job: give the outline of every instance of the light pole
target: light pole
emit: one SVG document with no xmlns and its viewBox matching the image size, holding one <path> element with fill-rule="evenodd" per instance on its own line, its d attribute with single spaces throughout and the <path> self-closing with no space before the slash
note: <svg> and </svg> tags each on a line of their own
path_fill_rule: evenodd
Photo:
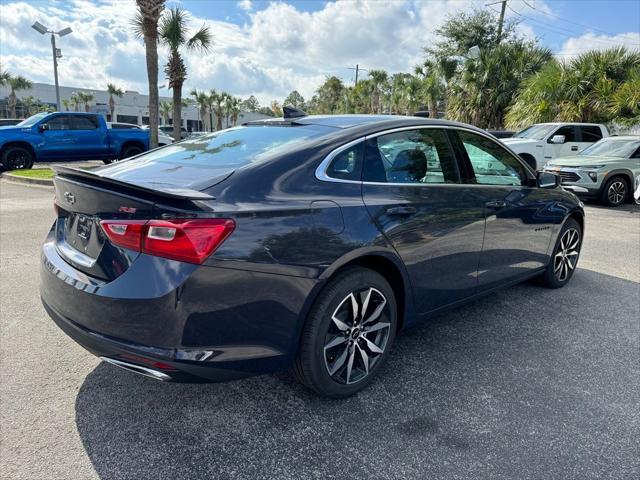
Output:
<svg viewBox="0 0 640 480">
<path fill-rule="evenodd" d="M 67 27 L 57 32 L 49 29 L 47 27 L 36 21 L 32 26 L 33 29 L 44 35 L 50 32 L 51 36 L 51 40 L 53 60 L 56 97 L 56 107 L 57 111 L 61 111 L 61 105 L 59 88 L 57 66 L 57 59 L 62 57 L 61 51 L 56 48 L 55 34 L 62 37 L 72 32 L 71 28 Z"/>
</svg>

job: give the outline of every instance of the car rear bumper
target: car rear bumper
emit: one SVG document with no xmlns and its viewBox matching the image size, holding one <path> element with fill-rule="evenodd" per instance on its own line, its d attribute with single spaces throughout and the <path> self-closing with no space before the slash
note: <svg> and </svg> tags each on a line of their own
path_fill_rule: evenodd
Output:
<svg viewBox="0 0 640 480">
<path fill-rule="evenodd" d="M 116 280 L 107 283 L 94 279 L 73 268 L 60 256 L 50 235 L 43 246 L 41 262 L 41 298 L 47 312 L 58 326 L 75 341 L 97 356 L 134 365 L 129 370 L 149 368 L 167 376 L 149 374 L 159 379 L 175 381 L 222 381 L 276 371 L 288 367 L 296 354 L 299 334 L 312 291 L 317 284 L 317 280 L 226 268 L 190 265 L 158 258 L 141 256 Z M 158 362 L 168 368 L 156 368 Z"/>
</svg>

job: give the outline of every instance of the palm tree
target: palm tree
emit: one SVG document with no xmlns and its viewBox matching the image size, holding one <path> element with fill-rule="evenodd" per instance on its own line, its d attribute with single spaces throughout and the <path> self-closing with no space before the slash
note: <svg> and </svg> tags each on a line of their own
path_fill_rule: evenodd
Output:
<svg viewBox="0 0 640 480">
<path fill-rule="evenodd" d="M 639 94 L 637 89 L 640 82 L 640 51 L 629 51 L 624 48 L 613 48 L 608 50 L 587 52 L 569 61 L 550 61 L 542 70 L 525 80 L 506 116 L 506 122 L 509 127 L 516 128 L 533 123 L 556 121 L 605 123 L 615 119 L 619 123 L 631 123 L 640 116 Z"/>
<path fill-rule="evenodd" d="M 8 106 L 10 113 L 10 118 L 17 118 L 16 115 L 17 98 L 16 91 L 31 89 L 33 85 L 31 81 L 22 76 L 12 76 L 6 72 L 2 72 L 5 77 L 5 82 L 9 85 L 11 90 L 8 99 Z"/>
<path fill-rule="evenodd" d="M 61 102 L 65 111 L 69 111 L 70 110 L 71 100 L 69 99 L 62 99 L 62 101 Z"/>
<path fill-rule="evenodd" d="M 173 114 L 174 138 L 180 138 L 181 128 L 182 87 L 187 76 L 186 68 L 180 50 L 185 47 L 189 51 L 198 50 L 202 52 L 208 52 L 213 40 L 209 27 L 203 26 L 189 38 L 187 27 L 188 15 L 184 10 L 178 7 L 174 7 L 169 10 L 167 15 L 162 18 L 159 31 L 160 41 L 168 47 L 170 51 L 165 73 L 169 82 L 169 87 L 173 89 Z"/>
<path fill-rule="evenodd" d="M 36 99 L 32 96 L 25 96 L 27 97 L 22 97 L 21 100 L 23 111 L 23 116 L 27 117 L 32 115 L 33 113 L 32 111 L 34 106 L 36 105 Z"/>
<path fill-rule="evenodd" d="M 223 92 L 224 95 L 226 95 L 225 100 L 225 106 L 224 104 L 225 114 L 226 124 L 225 128 L 229 128 L 230 124 L 231 126 L 230 120 L 231 112 L 234 106 L 235 102 L 235 98 L 230 94 L 226 92 Z"/>
<path fill-rule="evenodd" d="M 116 107 L 115 101 L 113 97 L 115 96 L 119 98 L 123 97 L 124 93 L 122 89 L 117 87 L 111 83 L 107 83 L 107 91 L 110 96 L 109 100 L 110 116 L 111 121 L 114 122 L 116 121 L 115 112 L 115 105 Z"/>
<path fill-rule="evenodd" d="M 386 88 L 388 80 L 388 75 L 386 71 L 382 70 L 369 70 L 369 78 L 372 82 L 371 111 L 374 113 L 381 113 L 381 94 Z"/>
<path fill-rule="evenodd" d="M 157 50 L 158 40 L 158 24 L 165 7 L 165 0 L 136 0 L 137 12 L 136 16 L 133 22 L 133 27 L 138 38 L 143 38 L 145 46 L 149 96 L 149 119 L 150 141 L 150 148 L 156 148 L 158 145 L 158 127 L 159 119 L 158 104 L 159 100 L 158 83 L 158 54 Z"/>
<path fill-rule="evenodd" d="M 216 124 L 216 130 L 218 131 L 222 129 L 222 119 L 224 112 L 227 94 L 226 92 L 217 93 L 213 88 L 210 92 L 210 106 L 211 110 L 216 116 L 217 121 Z"/>
<path fill-rule="evenodd" d="M 81 103 L 81 101 L 79 97 L 77 92 L 73 92 L 70 97 L 69 101 L 71 105 L 73 105 L 74 110 L 75 112 L 79 111 L 79 106 Z"/>
<path fill-rule="evenodd" d="M 76 95 L 76 111 L 78 111 L 78 105 L 84 104 L 85 113 L 90 111 L 90 102 L 94 100 L 94 95 L 88 92 L 78 91 L 80 92 L 76 92 L 71 96 Z"/>
<path fill-rule="evenodd" d="M 162 116 L 164 125 L 168 125 L 169 123 L 169 116 L 171 111 L 173 107 L 171 102 L 162 101 L 159 105 L 159 109 L 160 113 Z"/>
<path fill-rule="evenodd" d="M 235 97 L 231 96 L 227 104 L 229 109 L 231 122 L 231 126 L 236 126 L 239 114 L 241 110 L 240 106 L 242 102 L 240 98 Z"/>
<path fill-rule="evenodd" d="M 202 128 L 205 132 L 209 130 L 209 110 L 208 110 L 210 101 L 208 95 L 203 91 L 198 91 L 196 88 L 190 91 L 190 95 L 194 97 L 194 100 L 198 107 L 200 121 L 202 122 Z"/>
</svg>

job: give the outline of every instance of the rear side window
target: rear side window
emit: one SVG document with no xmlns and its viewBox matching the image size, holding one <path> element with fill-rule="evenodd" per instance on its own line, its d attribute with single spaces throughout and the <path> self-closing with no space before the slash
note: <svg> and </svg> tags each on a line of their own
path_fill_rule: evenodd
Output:
<svg viewBox="0 0 640 480">
<path fill-rule="evenodd" d="M 360 143 L 344 150 L 335 155 L 326 171 L 326 175 L 332 178 L 346 180 L 360 181 L 361 179 L 363 148 L 364 143 L 360 141 Z"/>
<path fill-rule="evenodd" d="M 133 166 L 138 162 L 145 163 L 154 162 L 175 165 L 186 164 L 194 166 L 207 166 L 237 168 L 250 163 L 260 161 L 273 154 L 284 153 L 291 149 L 304 144 L 307 140 L 321 136 L 335 130 L 333 128 L 320 125 L 288 126 L 258 125 L 252 125 L 232 128 L 187 139 L 176 144 L 152 151 L 133 160 L 128 161 L 126 165 Z"/>
<path fill-rule="evenodd" d="M 438 129 L 417 129 L 390 133 L 367 140 L 363 181 L 389 183 L 424 184 L 460 183 L 460 177 L 455 157 L 452 151 L 445 132 Z"/>
<path fill-rule="evenodd" d="M 73 116 L 73 129 L 78 130 L 93 130 L 98 128 L 98 122 L 96 116 Z"/>
<path fill-rule="evenodd" d="M 552 136 L 557 135 L 563 135 L 565 138 L 565 143 L 570 142 L 577 142 L 576 130 L 574 126 L 564 126 L 555 131 Z M 549 138 L 549 142 L 552 140 Z"/>
<path fill-rule="evenodd" d="M 581 133 L 581 142 L 596 142 L 603 138 L 601 130 L 598 126 L 583 126 L 577 128 Z"/>
<path fill-rule="evenodd" d="M 134 125 L 125 124 L 119 123 L 114 123 L 110 125 L 112 129 L 138 129 L 138 127 Z"/>
<path fill-rule="evenodd" d="M 477 134 L 465 131 L 458 131 L 458 135 L 463 145 L 472 166 L 477 184 L 492 185 L 527 185 L 528 178 L 525 167 L 506 150 L 496 142 Z"/>
</svg>

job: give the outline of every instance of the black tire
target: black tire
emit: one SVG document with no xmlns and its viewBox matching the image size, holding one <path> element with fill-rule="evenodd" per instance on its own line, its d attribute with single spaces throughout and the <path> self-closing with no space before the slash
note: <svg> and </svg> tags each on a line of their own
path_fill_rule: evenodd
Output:
<svg viewBox="0 0 640 480">
<path fill-rule="evenodd" d="M 526 154 L 521 154 L 519 155 L 522 160 L 526 163 L 535 171 L 537 171 L 537 161 L 532 155 L 524 153 Z"/>
<path fill-rule="evenodd" d="M 393 290 L 383 276 L 369 269 L 358 267 L 351 267 L 340 273 L 327 284 L 314 303 L 307 318 L 301 337 L 299 351 L 292 370 L 299 381 L 320 395 L 332 398 L 343 398 L 354 394 L 368 386 L 387 358 L 395 337 L 397 325 L 397 307 Z M 355 315 L 354 321 L 349 320 L 353 310 L 351 293 L 356 301 L 359 316 Z M 364 303 L 368 304 L 364 316 L 361 311 Z M 327 346 L 337 341 L 334 347 Z M 368 293 L 369 301 L 365 301 Z"/>
<path fill-rule="evenodd" d="M 567 284 L 571 279 L 576 270 L 583 241 L 582 234 L 582 230 L 579 223 L 572 218 L 568 218 L 565 223 L 559 234 L 547 268 L 541 277 L 542 283 L 549 288 L 560 288 Z M 571 235 L 571 232 L 577 232 L 577 239 Z M 560 264 L 564 264 L 564 267 L 560 266 Z"/>
<path fill-rule="evenodd" d="M 630 191 L 627 179 L 625 177 L 617 175 L 607 180 L 601 191 L 600 200 L 603 205 L 611 207 L 616 207 L 622 205 L 627 200 Z"/>
<path fill-rule="evenodd" d="M 7 171 L 19 169 L 31 169 L 34 162 L 34 157 L 32 152 L 28 148 L 20 146 L 9 146 L 4 151 L 2 155 L 2 169 Z"/>
<path fill-rule="evenodd" d="M 143 152 L 144 150 L 140 146 L 134 145 L 128 145 L 123 148 L 120 155 L 119 159 L 125 159 L 139 154 Z"/>
</svg>

